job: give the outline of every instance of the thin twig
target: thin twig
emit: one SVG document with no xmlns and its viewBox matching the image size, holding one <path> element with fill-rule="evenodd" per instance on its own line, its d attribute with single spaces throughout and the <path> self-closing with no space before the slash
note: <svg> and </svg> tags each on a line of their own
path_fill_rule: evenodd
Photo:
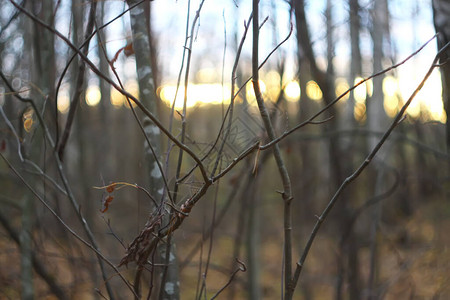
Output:
<svg viewBox="0 0 450 300">
<path fill-rule="evenodd" d="M 236 257 L 236 261 L 239 265 L 237 269 L 232 273 L 227 283 L 212 297 L 211 296 L 211 300 L 212 300 L 219 296 L 219 294 L 229 286 L 238 272 L 240 271 L 242 272 L 246 272 L 247 269 L 245 264 L 237 258 Z"/>
<path fill-rule="evenodd" d="M 231 75 L 231 100 L 227 110 L 223 118 L 219 132 L 213 145 L 210 149 L 205 155 L 204 158 L 206 158 L 209 154 L 215 147 L 220 137 L 227 118 L 228 116 L 228 125 L 221 144 L 217 154 L 217 158 L 215 162 L 214 166 L 211 172 L 211 176 L 214 176 L 220 160 L 221 160 L 222 153 L 230 134 L 233 116 L 234 107 L 234 103 L 235 99 L 234 94 L 236 77 L 236 73 L 242 49 L 249 27 L 247 24 L 244 28 L 244 32 L 238 47 L 235 58 Z M 252 18 L 252 13 L 246 23 L 249 24 Z"/>
<path fill-rule="evenodd" d="M 343 230 L 343 234 L 341 235 L 341 239 L 340 244 L 343 244 L 348 236 L 349 236 L 354 224 L 358 218 L 366 209 L 375 204 L 387 198 L 393 194 L 397 189 L 399 185 L 400 181 L 400 174 L 393 169 L 394 177 L 395 175 L 394 182 L 391 187 L 385 191 L 366 200 L 363 204 L 356 208 L 350 217 L 347 226 L 346 224 L 346 229 Z"/>
<path fill-rule="evenodd" d="M 185 61 L 186 52 L 188 51 L 187 47 L 187 43 L 189 39 L 189 30 L 190 8 L 190 0 L 188 0 L 188 6 L 187 10 L 185 40 L 183 51 L 181 64 L 177 80 L 175 95 L 172 103 L 170 116 L 169 121 L 169 132 L 173 133 L 172 132 L 173 123 L 174 119 L 175 107 L 176 100 L 179 90 L 180 83 Z M 167 150 L 165 162 L 165 169 L 167 173 L 169 169 L 169 163 L 171 151 L 173 148 L 174 143 L 169 140 L 167 142 Z M 175 194 L 174 192 L 174 197 L 176 197 Z"/>
<path fill-rule="evenodd" d="M 283 185 L 282 197 L 284 202 L 284 273 L 285 291 L 286 300 L 290 300 L 293 294 L 289 294 L 289 290 L 288 286 L 292 279 L 292 234 L 291 213 L 292 191 L 290 178 L 288 173 L 280 151 L 279 145 L 277 143 L 273 148 L 273 153 L 280 175 Z M 252 63 L 252 82 L 261 118 L 262 118 L 267 135 L 271 140 L 275 138 L 275 132 L 269 115 L 265 106 L 260 87 L 259 82 L 258 53 L 259 49 L 259 0 L 253 0 L 253 28 Z"/>
<path fill-rule="evenodd" d="M 186 136 L 186 127 L 187 103 L 187 99 L 188 95 L 187 94 L 189 82 L 190 67 L 191 63 L 193 45 L 194 37 L 193 39 L 194 30 L 198 21 L 200 17 L 200 13 L 203 6 L 205 0 L 202 0 L 200 3 L 195 15 L 191 28 L 189 48 L 188 48 L 185 74 L 184 83 L 184 92 L 183 111 L 181 115 L 181 138 L 180 142 L 184 144 Z M 174 189 L 174 196 L 175 200 L 178 191 L 179 185 L 178 179 L 180 175 L 181 171 L 181 167 L 183 160 L 183 154 L 184 152 L 182 148 L 180 148 L 178 158 L 175 177 L 176 179 Z"/>
<path fill-rule="evenodd" d="M 214 224 L 216 219 L 217 207 L 218 196 L 220 185 L 218 181 L 215 186 L 215 191 L 213 203 L 213 211 L 211 215 L 211 229 L 209 239 L 208 251 L 206 260 L 205 267 L 203 274 L 203 283 L 206 289 L 206 279 L 208 272 L 211 259 L 214 237 L 214 228 L 215 230 Z M 205 236 L 205 233 L 202 235 Z M 204 289 L 202 289 L 201 294 L 203 290 Z M 206 290 L 205 293 L 206 295 Z"/>
</svg>

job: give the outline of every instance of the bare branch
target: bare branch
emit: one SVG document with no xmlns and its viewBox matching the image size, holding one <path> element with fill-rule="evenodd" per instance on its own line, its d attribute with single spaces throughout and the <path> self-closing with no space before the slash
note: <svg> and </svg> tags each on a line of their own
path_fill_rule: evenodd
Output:
<svg viewBox="0 0 450 300">
<path fill-rule="evenodd" d="M 211 296 L 211 300 L 212 300 L 218 297 L 220 293 L 228 287 L 231 283 L 238 272 L 246 272 L 247 269 L 244 263 L 238 259 L 236 257 L 236 261 L 239 265 L 237 269 L 232 273 L 227 283 L 212 297 Z"/>
<path fill-rule="evenodd" d="M 421 82 L 403 106 L 392 122 L 391 124 L 375 147 L 361 164 L 355 171 L 354 173 L 347 177 L 335 193 L 322 213 L 318 218 L 307 242 L 301 257 L 297 265 L 292 283 L 292 289 L 294 290 L 300 276 L 304 264 L 313 242 L 322 224 L 337 201 L 344 189 L 360 175 L 371 162 L 380 149 L 403 118 L 406 110 L 419 91 L 420 91 L 430 76 L 433 70 L 438 67 L 437 63 L 442 52 L 450 47 L 450 41 L 441 49 L 435 57 L 431 66 Z M 376 74 L 383 74 L 380 72 Z"/>
<path fill-rule="evenodd" d="M 291 218 L 291 213 L 292 191 L 290 178 L 285 165 L 278 145 L 276 144 L 273 149 L 273 153 L 280 175 L 283 185 L 284 190 L 282 193 L 282 197 L 284 201 L 284 270 L 285 296 L 287 300 L 293 299 L 288 285 L 291 283 L 292 277 L 292 238 L 291 233 L 292 229 Z M 265 106 L 260 87 L 259 82 L 258 53 L 259 47 L 259 9 L 258 0 L 253 0 L 253 34 L 252 57 L 252 82 L 261 118 L 268 136 L 271 140 L 275 138 L 275 132 L 269 115 Z"/>
</svg>

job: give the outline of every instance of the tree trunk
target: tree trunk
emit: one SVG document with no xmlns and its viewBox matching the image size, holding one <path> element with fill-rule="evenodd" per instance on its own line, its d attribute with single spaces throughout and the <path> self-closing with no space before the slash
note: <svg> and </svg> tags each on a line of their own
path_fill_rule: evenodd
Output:
<svg viewBox="0 0 450 300">
<path fill-rule="evenodd" d="M 372 10 L 372 17 L 373 27 L 372 31 L 373 49 L 373 73 L 378 72 L 382 70 L 383 48 L 383 42 L 387 34 L 385 29 L 388 22 L 387 16 L 388 8 L 386 0 L 374 1 L 374 6 Z M 383 103 L 384 99 L 383 90 L 383 82 L 384 76 L 378 76 L 373 79 L 373 94 L 367 102 L 367 116 L 369 130 L 373 132 L 381 132 L 385 130 L 384 126 L 387 122 L 387 117 L 385 113 Z M 381 216 L 381 212 L 382 202 L 378 202 L 371 208 L 370 243 L 370 263 L 368 287 L 368 299 L 377 299 L 376 288 L 379 251 L 377 245 L 378 228 Z M 374 164 L 377 172 L 375 185 L 373 194 L 377 195 L 381 193 L 385 184 L 384 168 L 381 163 L 386 156 L 386 148 L 389 147 L 387 142 L 374 160 Z M 369 149 L 373 149 L 378 142 L 377 136 L 369 136 L 368 143 Z"/>
<path fill-rule="evenodd" d="M 130 12 L 133 48 L 135 53 L 137 72 L 139 84 L 139 97 L 141 101 L 150 111 L 156 115 L 158 114 L 158 107 L 153 73 L 151 57 L 151 50 L 149 38 L 149 31 L 148 25 L 151 24 L 151 16 L 146 15 L 145 3 L 132 9 Z M 156 278 L 159 279 L 159 299 L 179 299 L 179 278 L 174 245 L 168 245 L 161 243 L 158 249 L 156 262 L 166 266 L 162 268 L 156 268 Z M 145 152 L 150 180 L 149 187 L 150 192 L 158 201 L 164 201 L 163 196 L 163 178 L 156 159 L 159 159 L 161 152 L 161 141 L 160 130 L 147 119 L 144 122 L 144 129 L 147 136 L 156 155 L 154 155 L 148 144 L 145 142 Z M 129 6 L 133 5 L 139 2 L 138 0 L 127 0 Z M 163 209 L 166 209 L 164 203 L 161 203 Z M 168 222 L 167 218 L 162 222 Z M 162 224 L 163 228 L 166 225 Z M 172 239 L 167 240 L 172 242 Z"/>
<path fill-rule="evenodd" d="M 54 93 L 54 84 L 56 75 L 54 41 L 54 35 L 38 25 L 36 27 L 33 21 L 27 20 L 30 31 L 27 32 L 32 32 L 31 57 L 30 65 L 32 66 L 31 73 L 31 81 L 42 91 L 42 95 L 34 91 L 34 99 L 40 99 L 37 105 L 43 107 L 43 102 L 51 98 Z M 36 216 L 35 211 L 34 200 L 30 193 L 26 192 L 24 198 L 22 220 L 22 230 L 20 234 L 22 279 L 22 299 L 34 299 L 32 260 L 33 247 L 32 243 L 33 221 Z M 49 0 L 40 0 L 29 4 L 32 12 L 48 24 L 53 25 L 54 21 L 53 12 L 53 1 Z M 41 150 L 43 145 L 42 140 L 37 139 L 36 144 L 25 156 L 31 155 L 35 160 L 39 161 L 43 158 Z M 49 103 L 46 107 L 53 107 Z M 52 105 L 55 102 L 49 101 Z M 32 141 L 29 141 L 30 145 Z"/>
<path fill-rule="evenodd" d="M 248 203 L 247 212 L 247 235 L 246 244 L 248 264 L 248 287 L 249 299 L 261 299 L 260 265 L 261 262 L 259 258 L 259 250 L 260 244 L 259 239 L 260 221 L 259 223 L 260 213 L 259 205 L 260 205 L 258 189 L 258 177 L 255 175 L 250 175 L 249 182 L 250 184 L 245 192 Z"/>
<path fill-rule="evenodd" d="M 450 40 L 450 0 L 432 0 L 433 14 L 433 19 L 435 27 L 436 32 L 439 33 L 437 40 L 438 45 L 438 49 L 440 49 L 446 45 Z M 446 132 L 447 152 L 450 153 L 450 114 L 449 110 L 450 92 L 450 64 L 447 62 L 450 58 L 450 49 L 449 49 L 443 53 L 440 58 L 440 62 L 444 64 L 440 67 L 441 73 L 443 96 L 444 107 L 446 112 L 447 119 L 446 124 Z"/>
</svg>

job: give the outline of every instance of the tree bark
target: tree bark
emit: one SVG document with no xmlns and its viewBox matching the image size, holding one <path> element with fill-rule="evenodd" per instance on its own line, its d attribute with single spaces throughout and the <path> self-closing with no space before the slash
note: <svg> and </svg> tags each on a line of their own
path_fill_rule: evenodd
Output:
<svg viewBox="0 0 450 300">
<path fill-rule="evenodd" d="M 374 73 L 382 70 L 382 59 L 384 58 L 383 43 L 386 37 L 387 33 L 385 29 L 388 22 L 387 16 L 388 8 L 386 0 L 374 1 L 374 6 L 372 10 L 372 17 L 373 27 L 372 31 L 373 49 L 373 71 Z M 384 75 L 373 78 L 373 94 L 367 101 L 366 105 L 367 109 L 367 124 L 370 131 L 375 132 L 384 131 L 384 126 L 387 122 L 387 116 L 384 110 L 383 101 L 384 101 L 383 88 L 383 83 Z M 379 251 L 377 245 L 378 228 L 381 217 L 381 212 L 382 202 L 377 202 L 371 209 L 370 240 L 370 264 L 368 286 L 368 298 L 369 300 L 378 298 L 375 287 L 377 280 L 377 270 Z M 385 145 L 374 160 L 374 164 L 376 168 L 376 179 L 373 194 L 376 195 L 380 194 L 385 185 L 384 168 L 381 163 L 386 155 L 386 149 L 389 145 Z M 369 136 L 368 143 L 369 148 L 373 149 L 378 142 L 377 137 L 373 136 Z"/>
<path fill-rule="evenodd" d="M 139 99 L 149 110 L 156 115 L 158 114 L 158 107 L 153 73 L 151 55 L 152 51 L 150 46 L 149 35 L 149 29 L 147 26 L 151 24 L 150 16 L 146 15 L 146 10 L 143 3 L 132 9 L 130 13 L 133 49 L 135 54 L 137 71 L 139 86 Z M 165 267 L 154 269 L 156 277 L 160 281 L 158 289 L 159 291 L 159 299 L 179 299 L 179 278 L 174 245 L 161 244 L 158 248 L 157 257 L 157 262 L 162 263 Z M 145 145 L 145 152 L 150 180 L 149 186 L 150 192 L 155 198 L 161 201 L 162 209 L 166 209 L 163 198 L 163 175 L 159 168 L 157 160 L 160 156 L 161 152 L 161 141 L 160 130 L 150 120 L 144 119 L 144 129 L 147 136 L 152 145 L 153 151 L 146 142 Z M 129 6 L 133 5 L 139 2 L 138 0 L 127 0 Z M 168 218 L 162 221 L 167 222 Z M 163 223 L 163 227 L 167 224 Z"/>
<path fill-rule="evenodd" d="M 439 34 L 437 40 L 438 50 L 447 44 L 450 40 L 450 0 L 432 0 L 433 15 L 433 19 L 436 32 Z M 441 73 L 442 87 L 443 93 L 442 93 L 445 111 L 447 116 L 446 127 L 446 136 L 447 152 L 450 153 L 450 114 L 449 110 L 450 96 L 450 65 L 449 61 L 450 57 L 450 49 L 441 54 L 440 61 L 443 65 L 440 67 Z"/>
</svg>

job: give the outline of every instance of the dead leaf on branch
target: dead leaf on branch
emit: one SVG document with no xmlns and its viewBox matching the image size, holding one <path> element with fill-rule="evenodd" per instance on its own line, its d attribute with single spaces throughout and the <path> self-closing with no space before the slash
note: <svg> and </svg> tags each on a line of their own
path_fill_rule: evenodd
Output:
<svg viewBox="0 0 450 300">
<path fill-rule="evenodd" d="M 141 232 L 133 241 L 128 247 L 125 255 L 120 262 L 118 266 L 119 267 L 123 265 L 127 266 L 131 262 L 136 262 L 138 266 L 143 266 L 147 261 L 148 257 L 153 250 L 156 246 L 159 238 L 157 233 L 161 225 L 162 221 L 162 215 L 158 215 L 149 221 Z"/>
<path fill-rule="evenodd" d="M 114 67 L 114 63 L 117 61 L 119 54 L 123 51 L 125 56 L 128 57 L 134 54 L 135 53 L 134 51 L 133 44 L 130 40 L 126 45 L 118 50 L 114 56 L 112 60 L 111 58 L 110 64 Z"/>
</svg>

